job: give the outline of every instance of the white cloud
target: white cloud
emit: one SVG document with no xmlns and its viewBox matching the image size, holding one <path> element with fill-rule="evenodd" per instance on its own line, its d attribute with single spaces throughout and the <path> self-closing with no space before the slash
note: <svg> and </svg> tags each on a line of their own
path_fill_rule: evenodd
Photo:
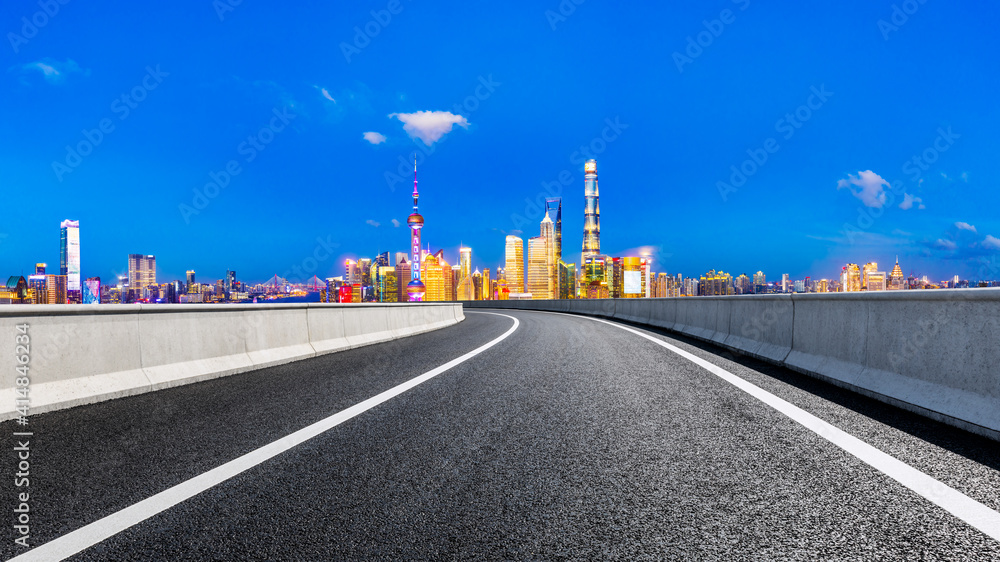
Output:
<svg viewBox="0 0 1000 562">
<path fill-rule="evenodd" d="M 370 225 L 377 228 L 378 227 L 380 226 L 380 223 L 374 220 L 370 219 L 368 219 L 367 221 L 366 219 L 366 224 Z"/>
<path fill-rule="evenodd" d="M 336 101 L 329 92 L 326 88 L 321 88 L 321 92 L 323 96 L 324 97 L 330 101 L 336 103 Z"/>
<path fill-rule="evenodd" d="M 386 142 L 386 137 L 378 132 L 363 132 L 363 138 L 371 144 L 376 145 Z"/>
<path fill-rule="evenodd" d="M 961 175 L 961 179 L 965 182 L 967 183 L 968 181 L 968 172 L 963 172 Z"/>
<path fill-rule="evenodd" d="M 965 222 L 956 222 L 955 225 L 958 229 L 970 231 L 977 234 L 977 230 L 975 226 Z"/>
<path fill-rule="evenodd" d="M 991 249 L 1000 250 L 1000 238 L 995 237 L 991 235 L 987 235 L 985 239 L 982 244 L 985 247 Z"/>
<path fill-rule="evenodd" d="M 957 244 L 950 240 L 939 239 L 936 241 L 936 245 L 941 248 L 948 250 L 953 250 L 957 249 Z"/>
<path fill-rule="evenodd" d="M 900 203 L 899 208 L 904 210 L 908 210 L 912 208 L 916 205 L 918 209 L 924 209 L 926 208 L 922 201 L 922 198 L 916 197 L 910 194 L 904 193 L 904 200 Z"/>
<path fill-rule="evenodd" d="M 890 186 L 889 182 L 870 170 L 865 171 L 859 171 L 857 175 L 849 174 L 847 179 L 843 179 L 839 180 L 837 185 L 838 189 L 849 189 L 853 195 L 862 201 L 865 206 L 876 208 L 882 208 L 886 200 L 886 194 L 884 188 Z"/>
<path fill-rule="evenodd" d="M 79 73 L 85 76 L 89 76 L 90 70 L 81 68 L 76 62 L 71 59 L 67 59 L 63 62 L 48 58 L 37 61 L 23 64 L 19 68 L 22 75 L 31 74 L 39 72 L 45 80 L 51 84 L 57 85 L 64 83 L 68 76 Z"/>
<path fill-rule="evenodd" d="M 394 227 L 399 227 L 401 223 L 396 219 L 392 219 L 391 221 Z"/>
<path fill-rule="evenodd" d="M 394 117 L 404 123 L 403 129 L 408 133 L 411 138 L 419 139 L 429 146 L 451 131 L 455 124 L 467 129 L 469 124 L 465 117 L 445 111 L 418 111 L 414 113 L 395 113 L 389 114 L 390 119 Z"/>
<path fill-rule="evenodd" d="M 909 232 L 899 229 L 894 229 L 891 233 L 891 234 L 901 236 L 911 236 L 912 234 L 913 233 Z"/>
</svg>

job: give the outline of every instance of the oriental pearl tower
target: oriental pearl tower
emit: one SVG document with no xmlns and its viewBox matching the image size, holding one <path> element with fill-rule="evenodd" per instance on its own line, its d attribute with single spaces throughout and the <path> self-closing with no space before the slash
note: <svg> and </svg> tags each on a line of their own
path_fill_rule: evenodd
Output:
<svg viewBox="0 0 1000 562">
<path fill-rule="evenodd" d="M 418 211 L 418 200 L 416 158 L 414 164 L 413 212 L 408 218 L 407 223 L 411 230 L 410 242 L 411 256 L 411 280 L 407 285 L 408 302 L 422 302 L 425 294 L 425 284 L 420 280 L 421 258 L 421 230 L 425 221 Z"/>
</svg>

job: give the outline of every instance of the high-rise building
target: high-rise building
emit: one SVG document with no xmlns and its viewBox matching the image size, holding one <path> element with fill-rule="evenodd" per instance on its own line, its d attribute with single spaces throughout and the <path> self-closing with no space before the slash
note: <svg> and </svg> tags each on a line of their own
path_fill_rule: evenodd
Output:
<svg viewBox="0 0 1000 562">
<path fill-rule="evenodd" d="M 558 298 L 559 290 L 558 263 L 560 258 L 557 254 L 558 250 L 558 238 L 556 234 L 555 222 L 551 217 L 547 210 L 540 224 L 540 235 L 545 241 L 545 281 L 547 298 L 551 299 Z"/>
<path fill-rule="evenodd" d="M 553 268 L 557 286 L 554 290 L 554 294 L 557 296 L 562 293 L 559 274 L 558 275 L 559 262 L 563 259 L 562 248 L 562 239 L 561 202 L 561 198 L 547 198 L 545 202 L 545 212 L 549 216 L 553 223 L 553 233 L 554 237 L 553 252 L 554 257 L 553 264 Z"/>
<path fill-rule="evenodd" d="M 407 285 L 408 302 L 423 302 L 426 288 L 421 279 L 422 260 L 421 251 L 421 230 L 424 225 L 424 220 L 418 211 L 418 197 L 416 159 L 414 159 L 414 173 L 413 210 L 407 221 L 411 231 L 410 240 L 411 262 L 411 280 Z"/>
<path fill-rule="evenodd" d="M 404 255 L 398 259 L 395 266 L 397 285 L 397 302 L 407 302 L 408 300 L 407 284 L 411 279 L 411 268 L 410 264 Z"/>
<path fill-rule="evenodd" d="M 563 260 L 559 260 L 558 266 L 559 280 L 559 294 L 558 298 L 563 299 L 572 299 L 577 298 L 578 292 L 578 282 L 576 268 L 574 263 L 566 264 Z"/>
<path fill-rule="evenodd" d="M 767 283 L 765 274 L 761 271 L 759 271 L 753 275 L 753 292 L 756 294 L 763 294 L 767 292 Z"/>
<path fill-rule="evenodd" d="M 47 304 L 67 304 L 67 276 L 63 275 L 46 275 Z"/>
<path fill-rule="evenodd" d="M 29 290 L 32 294 L 33 300 L 33 304 L 49 304 L 47 287 L 46 283 L 47 277 L 45 274 L 36 274 L 28 277 L 28 286 Z"/>
<path fill-rule="evenodd" d="M 457 300 L 463 301 L 476 300 L 475 289 L 472 277 L 471 268 L 471 248 L 462 246 L 460 249 L 460 262 L 458 266 L 458 273 L 456 287 Z"/>
<path fill-rule="evenodd" d="M 898 256 L 889 277 L 889 285 L 888 289 L 893 290 L 902 290 L 906 288 L 906 281 L 902 270 L 898 262 Z"/>
<path fill-rule="evenodd" d="M 594 257 L 600 255 L 600 221 L 598 177 L 596 166 L 596 160 L 590 159 L 585 164 L 585 214 L 581 261 L 584 265 L 589 257 Z"/>
<path fill-rule="evenodd" d="M 490 268 L 484 268 L 482 274 L 482 292 L 479 298 L 481 300 L 492 300 L 492 285 L 493 281 L 491 277 L 491 272 Z"/>
<path fill-rule="evenodd" d="M 453 268 L 444 258 L 442 249 L 434 254 L 426 253 L 421 264 L 423 283 L 425 292 L 422 296 L 422 301 L 429 302 L 437 302 L 455 300 L 453 289 Z"/>
<path fill-rule="evenodd" d="M 523 243 L 522 239 L 516 236 L 508 235 L 506 238 L 504 274 L 508 290 L 512 293 L 521 293 L 525 292 L 524 274 Z"/>
<path fill-rule="evenodd" d="M 870 271 L 868 274 L 868 279 L 865 291 L 883 291 L 887 289 L 887 279 L 884 272 L 874 271 Z"/>
<path fill-rule="evenodd" d="M 382 266 L 378 266 L 378 281 L 377 290 L 379 302 L 384 302 L 393 303 L 398 302 L 398 284 L 395 267 L 386 265 Z"/>
<path fill-rule="evenodd" d="M 861 272 L 859 266 L 853 263 L 849 263 L 842 269 L 841 280 L 841 284 L 844 292 L 858 292 L 862 290 Z"/>
<path fill-rule="evenodd" d="M 47 264 L 45 263 L 36 263 L 35 266 L 35 275 L 45 275 L 46 271 Z"/>
<path fill-rule="evenodd" d="M 190 293 L 195 292 L 193 290 L 195 283 L 195 270 L 186 270 L 186 281 L 185 292 Z"/>
<path fill-rule="evenodd" d="M 527 292 L 531 294 L 533 300 L 553 298 L 552 289 L 551 268 L 549 267 L 552 250 L 550 245 L 551 238 L 543 236 L 529 238 L 527 281 Z M 549 220 L 549 225 L 553 224 Z"/>
<path fill-rule="evenodd" d="M 100 304 L 101 286 L 100 277 L 92 277 L 85 280 L 82 285 L 82 304 Z"/>
<path fill-rule="evenodd" d="M 147 287 L 156 284 L 156 267 L 155 256 L 151 255 L 133 254 L 128 254 L 128 287 L 132 297 L 129 302 L 133 302 L 144 297 L 144 293 Z"/>
<path fill-rule="evenodd" d="M 791 288 L 791 283 L 789 274 L 785 273 L 787 274 L 782 274 L 782 293 L 789 293 Z"/>
<path fill-rule="evenodd" d="M 235 290 L 237 286 L 236 277 L 236 272 L 231 270 L 227 270 L 224 279 L 224 290 L 225 298 L 228 299 L 232 296 L 231 295 Z"/>
<path fill-rule="evenodd" d="M 79 221 L 63 220 L 60 226 L 60 274 L 67 277 L 67 298 L 74 302 L 78 302 L 81 289 L 81 282 L 80 275 L 81 267 Z"/>
<path fill-rule="evenodd" d="M 724 296 L 733 294 L 732 279 L 731 275 L 721 271 L 712 270 L 700 277 L 698 285 L 698 291 L 701 296 Z"/>
<path fill-rule="evenodd" d="M 862 281 L 862 290 L 867 290 L 868 284 L 869 275 L 873 273 L 877 272 L 878 268 L 877 262 L 867 262 L 863 267 L 861 271 Z"/>
<path fill-rule="evenodd" d="M 621 284 L 619 298 L 642 298 L 647 296 L 648 282 L 648 262 L 646 258 L 631 256 L 620 258 L 620 274 Z"/>
</svg>

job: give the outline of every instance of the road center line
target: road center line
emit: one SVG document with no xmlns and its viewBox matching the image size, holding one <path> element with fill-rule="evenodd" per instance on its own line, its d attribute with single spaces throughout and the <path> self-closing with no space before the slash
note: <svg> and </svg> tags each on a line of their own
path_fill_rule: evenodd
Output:
<svg viewBox="0 0 1000 562">
<path fill-rule="evenodd" d="M 1000 542 L 1000 513 L 937 480 L 819 418 L 718 366 L 653 336 L 614 322 L 591 317 L 574 315 L 610 325 L 643 337 L 696 364 L 754 397 L 894 480 L 992 538 Z"/>
<path fill-rule="evenodd" d="M 504 340 L 518 329 L 520 323 L 515 317 L 504 314 L 480 312 L 510 318 L 514 323 L 507 331 L 495 339 L 455 359 L 379 394 L 204 473 L 172 487 L 130 506 L 15 557 L 9 561 L 42 561 L 63 560 L 178 504 L 325 432 L 437 376 L 485 351 Z"/>
</svg>

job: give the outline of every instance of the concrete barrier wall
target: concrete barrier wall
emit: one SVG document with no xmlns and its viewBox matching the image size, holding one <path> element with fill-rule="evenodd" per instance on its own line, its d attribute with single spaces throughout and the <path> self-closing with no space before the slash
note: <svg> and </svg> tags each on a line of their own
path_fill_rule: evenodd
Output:
<svg viewBox="0 0 1000 562">
<path fill-rule="evenodd" d="M 530 301 L 531 309 L 557 311 L 611 318 L 658 327 L 717 344 L 722 347 L 792 369 L 973 432 L 1000 440 L 1000 288 L 961 290 L 905 291 L 652 299 L 619 299 L 554 301 Z M 467 307 L 527 308 L 523 301 L 484 301 L 465 303 Z"/>
<path fill-rule="evenodd" d="M 0 421 L 16 417 L 15 369 L 18 365 L 14 351 L 18 325 L 27 324 L 30 344 L 28 351 L 30 413 L 38 413 L 176 386 L 386 341 L 449 326 L 465 319 L 462 307 L 459 303 L 387 304 L 298 304 L 164 305 L 48 305 L 42 306 L 0 305 L 0 337 L 9 337 L 9 352 L 0 355 Z"/>
</svg>

